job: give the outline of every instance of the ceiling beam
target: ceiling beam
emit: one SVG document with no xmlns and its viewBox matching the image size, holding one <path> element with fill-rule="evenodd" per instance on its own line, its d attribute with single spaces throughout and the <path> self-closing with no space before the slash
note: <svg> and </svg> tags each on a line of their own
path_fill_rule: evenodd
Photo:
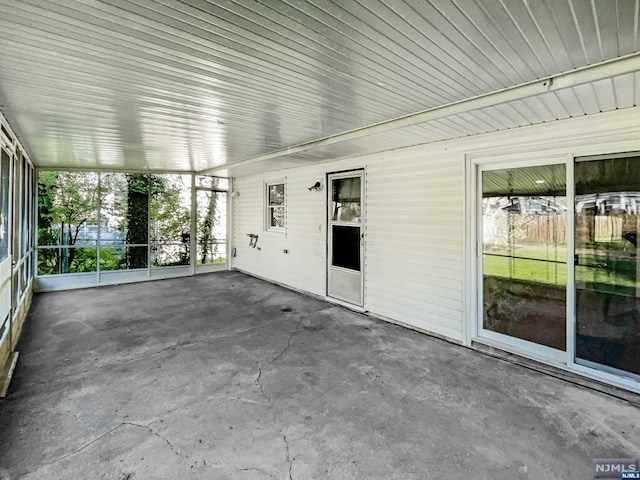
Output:
<svg viewBox="0 0 640 480">
<path fill-rule="evenodd" d="M 284 148 L 260 155 L 205 170 L 199 173 L 209 174 L 232 166 L 236 167 L 254 164 L 263 161 L 315 149 L 321 147 L 407 127 L 454 115 L 527 98 L 546 93 L 610 78 L 640 70 L 640 53 L 634 53 L 629 55 L 563 73 L 524 83 L 485 94 L 410 114 L 320 139 Z"/>
</svg>

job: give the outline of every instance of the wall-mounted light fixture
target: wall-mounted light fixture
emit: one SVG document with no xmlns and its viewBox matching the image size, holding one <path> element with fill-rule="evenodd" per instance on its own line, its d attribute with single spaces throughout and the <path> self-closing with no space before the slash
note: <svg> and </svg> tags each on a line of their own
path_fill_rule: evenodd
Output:
<svg viewBox="0 0 640 480">
<path fill-rule="evenodd" d="M 310 187 L 308 187 L 308 190 L 311 191 L 318 191 L 322 190 L 322 182 L 319 180 L 318 180 Z"/>
</svg>

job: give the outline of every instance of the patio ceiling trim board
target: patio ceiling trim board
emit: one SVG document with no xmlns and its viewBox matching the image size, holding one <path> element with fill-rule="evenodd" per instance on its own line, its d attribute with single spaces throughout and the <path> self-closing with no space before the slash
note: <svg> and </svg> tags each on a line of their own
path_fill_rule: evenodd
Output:
<svg viewBox="0 0 640 480">
<path fill-rule="evenodd" d="M 361 138 L 419 124 L 438 119 L 531 97 L 630 73 L 640 71 L 640 53 L 634 53 L 622 57 L 559 74 L 546 77 L 474 97 L 418 112 L 320 139 L 289 147 L 235 162 L 231 162 L 198 172 L 202 174 L 210 174 L 232 166 L 236 167 L 248 165 L 347 141 Z"/>
</svg>

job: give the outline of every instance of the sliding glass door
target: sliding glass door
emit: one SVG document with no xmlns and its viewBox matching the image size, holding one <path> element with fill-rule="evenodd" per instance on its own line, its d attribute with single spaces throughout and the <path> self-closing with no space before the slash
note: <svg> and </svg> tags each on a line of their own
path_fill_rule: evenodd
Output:
<svg viewBox="0 0 640 480">
<path fill-rule="evenodd" d="M 603 371 L 640 380 L 640 268 L 638 238 L 640 222 L 640 156 L 577 161 L 575 165 L 575 202 L 576 236 L 575 262 L 576 322 L 576 363 Z"/>
<path fill-rule="evenodd" d="M 640 391 L 640 247 L 638 239 L 640 228 L 640 155 L 612 155 L 580 158 L 562 157 L 556 159 L 501 163 L 489 160 L 476 163 L 477 320 L 475 340 L 561 366 L 599 379 Z"/>
<path fill-rule="evenodd" d="M 510 168 L 487 166 L 481 167 L 481 236 L 480 287 L 479 292 L 481 317 L 480 336 L 539 357 L 563 361 L 566 347 L 567 221 L 566 168 L 565 164 L 543 164 L 532 166 L 515 166 Z"/>
</svg>

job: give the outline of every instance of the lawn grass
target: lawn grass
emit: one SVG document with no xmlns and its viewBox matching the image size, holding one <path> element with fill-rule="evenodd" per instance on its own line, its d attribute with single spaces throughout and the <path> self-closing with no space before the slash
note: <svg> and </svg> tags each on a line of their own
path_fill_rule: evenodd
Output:
<svg viewBox="0 0 640 480">
<path fill-rule="evenodd" d="M 524 247 L 513 250 L 513 254 L 516 258 L 505 256 L 495 256 L 487 252 L 483 257 L 483 274 L 497 277 L 518 279 L 532 282 L 565 286 L 567 282 L 566 253 L 566 248 L 560 248 L 551 252 L 540 249 Z M 635 259 L 586 253 L 579 256 L 580 261 L 576 268 L 576 284 L 581 288 L 630 295 L 635 295 L 636 285 L 636 268 Z"/>
<path fill-rule="evenodd" d="M 483 255 L 483 274 L 486 275 L 524 280 L 557 285 L 566 285 L 567 280 L 566 263 L 555 263 L 540 261 L 543 259 L 524 259 L 499 256 Z M 518 251 L 517 256 L 527 256 L 522 252 Z"/>
</svg>

